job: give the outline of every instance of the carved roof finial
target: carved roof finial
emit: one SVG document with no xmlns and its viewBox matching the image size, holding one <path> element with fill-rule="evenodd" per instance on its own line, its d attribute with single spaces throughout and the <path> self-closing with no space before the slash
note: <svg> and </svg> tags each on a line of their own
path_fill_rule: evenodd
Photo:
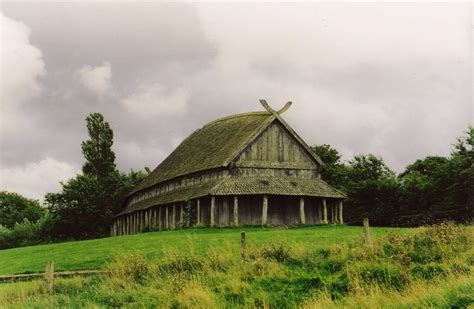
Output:
<svg viewBox="0 0 474 309">
<path fill-rule="evenodd" d="M 277 111 L 276 111 L 270 107 L 268 103 L 264 99 L 260 99 L 260 102 L 265 109 L 269 112 L 275 115 L 279 115 L 287 111 L 291 105 L 293 103 L 290 101 L 288 101 L 285 105 L 284 107 Z"/>
</svg>

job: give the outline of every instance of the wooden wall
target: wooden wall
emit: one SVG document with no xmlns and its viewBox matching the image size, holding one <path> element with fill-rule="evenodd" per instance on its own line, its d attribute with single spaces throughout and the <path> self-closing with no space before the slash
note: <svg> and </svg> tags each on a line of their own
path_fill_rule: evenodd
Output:
<svg viewBox="0 0 474 309">
<path fill-rule="evenodd" d="M 317 163 L 313 159 L 292 135 L 279 123 L 274 123 L 267 128 L 257 139 L 242 152 L 236 163 L 237 166 L 254 167 L 296 168 L 307 169 L 317 169 Z"/>
</svg>

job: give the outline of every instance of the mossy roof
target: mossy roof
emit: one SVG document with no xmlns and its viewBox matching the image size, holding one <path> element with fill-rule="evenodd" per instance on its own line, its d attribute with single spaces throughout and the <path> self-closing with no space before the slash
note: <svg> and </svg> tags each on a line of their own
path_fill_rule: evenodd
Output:
<svg viewBox="0 0 474 309">
<path fill-rule="evenodd" d="M 239 114 L 219 119 L 209 123 L 194 132 L 187 138 L 162 162 L 137 186 L 133 192 L 149 187 L 161 182 L 177 177 L 201 171 L 222 167 L 227 165 L 231 159 L 238 155 L 243 148 L 275 119 L 274 115 L 268 112 L 255 112 L 253 113 Z"/>
<path fill-rule="evenodd" d="M 280 176 L 231 176 L 223 179 L 212 181 L 197 185 L 185 187 L 169 192 L 132 204 L 119 214 L 119 216 L 139 210 L 143 210 L 153 206 L 182 202 L 196 198 L 211 195 L 218 195 L 222 196 L 229 195 L 261 195 L 265 194 L 272 195 L 301 196 L 308 196 L 332 198 L 345 198 L 344 194 L 317 177 L 312 179 Z"/>
<path fill-rule="evenodd" d="M 216 195 L 253 195 L 260 194 L 279 195 L 302 196 L 309 196 L 333 198 L 345 198 L 345 195 L 319 178 L 304 178 L 296 177 L 274 176 L 234 176 L 226 179 L 211 189 L 211 194 Z"/>
</svg>

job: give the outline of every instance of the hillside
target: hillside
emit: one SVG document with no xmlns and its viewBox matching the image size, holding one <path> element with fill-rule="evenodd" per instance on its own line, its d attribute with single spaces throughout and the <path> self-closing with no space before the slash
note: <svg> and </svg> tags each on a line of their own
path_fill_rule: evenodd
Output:
<svg viewBox="0 0 474 309">
<path fill-rule="evenodd" d="M 241 228 L 209 229 L 196 229 L 156 232 L 126 236 L 34 246 L 4 250 L 0 250 L 0 275 L 27 273 L 43 271 L 46 261 L 53 260 L 57 271 L 99 268 L 115 257 L 129 253 L 142 254 L 149 259 L 158 258 L 167 252 L 175 250 L 183 253 L 192 251 L 198 254 L 204 254 L 211 248 L 216 248 L 226 246 L 238 254 L 239 250 L 240 232 L 244 230 L 247 234 L 247 241 L 249 246 L 258 246 L 271 241 L 285 241 L 312 248 L 321 248 L 332 244 L 343 243 L 362 239 L 362 227 L 325 225 L 319 226 L 284 229 L 262 228 L 257 227 Z M 380 228 L 370 228 L 376 238 L 388 231 L 396 231 L 400 233 L 412 233 L 417 229 Z"/>
</svg>

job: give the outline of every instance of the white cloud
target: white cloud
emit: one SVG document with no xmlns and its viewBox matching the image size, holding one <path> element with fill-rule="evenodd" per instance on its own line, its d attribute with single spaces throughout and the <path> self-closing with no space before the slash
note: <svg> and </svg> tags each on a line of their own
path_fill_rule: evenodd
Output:
<svg viewBox="0 0 474 309">
<path fill-rule="evenodd" d="M 53 158 L 48 157 L 40 161 L 27 163 L 25 166 L 7 167 L 0 167 L 0 190 L 4 190 L 18 193 L 30 198 L 42 199 L 47 192 L 56 192 L 60 190 L 60 181 L 66 181 L 71 178 L 74 177 L 79 170 L 77 167 L 66 162 L 59 161 Z"/>
<path fill-rule="evenodd" d="M 41 51 L 30 43 L 31 30 L 23 23 L 10 18 L 0 12 L 0 26 L 1 42 L 0 46 L 1 72 L 0 76 L 1 94 L 1 106 L 12 106 L 22 102 L 27 99 L 37 96 L 41 89 L 38 78 L 45 73 L 45 65 L 43 60 Z"/>
<path fill-rule="evenodd" d="M 140 117 L 173 116 L 181 115 L 187 111 L 188 106 L 189 92 L 182 88 L 167 89 L 160 84 L 156 83 L 149 85 L 140 87 L 137 92 L 125 98 L 121 101 L 122 105 L 129 111 Z"/>
<path fill-rule="evenodd" d="M 83 67 L 77 71 L 78 76 L 81 83 L 84 87 L 100 96 L 104 95 L 108 91 L 111 89 L 111 83 L 112 71 L 110 63 L 105 62 L 100 66 L 93 67 L 88 65 Z"/>
</svg>

